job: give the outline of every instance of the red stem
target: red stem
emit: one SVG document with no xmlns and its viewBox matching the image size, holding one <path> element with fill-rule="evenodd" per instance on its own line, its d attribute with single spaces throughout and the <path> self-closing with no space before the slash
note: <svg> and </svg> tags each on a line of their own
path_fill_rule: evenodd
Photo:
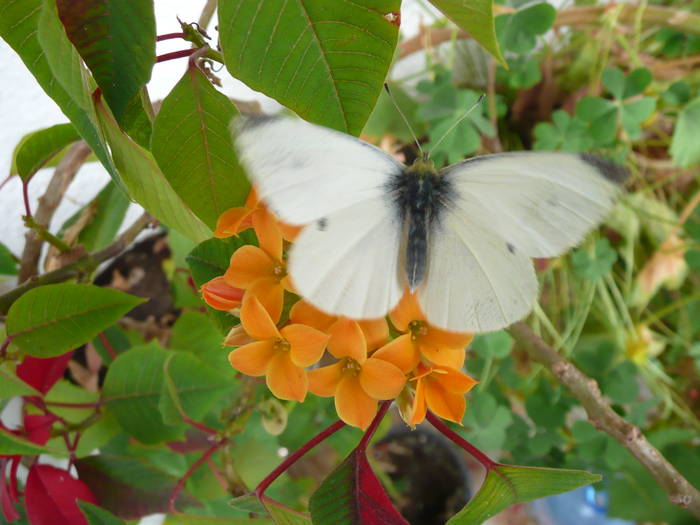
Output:
<svg viewBox="0 0 700 525">
<path fill-rule="evenodd" d="M 32 216 L 31 210 L 29 202 L 28 191 L 28 181 L 22 181 L 22 186 L 23 198 L 25 209 L 25 214 L 26 216 L 31 218 Z"/>
<path fill-rule="evenodd" d="M 195 49 L 188 49 L 167 53 L 157 56 L 156 61 L 158 63 L 179 58 L 188 57 L 197 50 Z"/>
<path fill-rule="evenodd" d="M 367 447 L 378 426 L 381 422 L 383 418 L 390 406 L 391 402 L 390 400 L 388 401 L 383 401 L 380 405 L 379 409 L 377 413 L 367 429 L 357 447 L 359 449 L 364 451 Z"/>
<path fill-rule="evenodd" d="M 0 184 L 0 190 L 8 183 L 15 174 L 14 173 L 10 173 Z"/>
<path fill-rule="evenodd" d="M 5 358 L 7 353 L 7 349 L 12 340 L 12 336 L 8 336 L 3 342 L 1 347 L 0 345 L 0 359 L 4 359 Z"/>
<path fill-rule="evenodd" d="M 175 506 L 177 498 L 184 487 L 185 483 L 200 466 L 204 463 L 220 448 L 228 442 L 228 438 L 224 438 L 212 446 L 193 463 L 176 485 L 169 499 L 169 511 L 174 514 L 177 513 Z"/>
<path fill-rule="evenodd" d="M 105 349 L 112 359 L 116 359 L 118 355 L 112 346 L 104 332 L 99 332 L 98 337 Z"/>
<path fill-rule="evenodd" d="M 346 425 L 341 419 L 334 423 L 318 434 L 290 455 L 276 468 L 262 480 L 254 490 L 255 495 L 260 499 L 263 495 L 266 489 L 285 471 L 301 457 L 318 444 L 337 431 Z"/>
<path fill-rule="evenodd" d="M 184 33 L 180 32 L 181 33 L 171 33 L 160 35 L 157 36 L 156 41 L 162 41 L 170 39 L 182 38 L 186 37 Z"/>
<path fill-rule="evenodd" d="M 184 421 L 194 427 L 210 435 L 214 435 L 218 433 L 217 431 L 208 426 L 193 420 L 185 414 L 183 412 L 182 416 Z"/>
<path fill-rule="evenodd" d="M 495 467 L 498 464 L 492 460 L 482 452 L 452 430 L 440 419 L 431 412 L 429 410 L 426 415 L 426 419 L 440 432 L 471 455 L 485 467 L 488 471 Z"/>
</svg>

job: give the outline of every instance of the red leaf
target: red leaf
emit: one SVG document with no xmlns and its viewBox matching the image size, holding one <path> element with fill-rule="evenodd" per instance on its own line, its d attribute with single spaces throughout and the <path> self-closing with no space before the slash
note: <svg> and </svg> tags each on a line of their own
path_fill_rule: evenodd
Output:
<svg viewBox="0 0 700 525">
<path fill-rule="evenodd" d="M 81 481 L 72 477 L 67 471 L 48 465 L 35 464 L 30 468 L 25 489 L 25 501 L 28 521 L 32 525 L 87 525 L 87 520 L 77 505 L 76 500 L 81 499 L 97 505 L 97 501 L 87 485 Z"/>
<path fill-rule="evenodd" d="M 20 365 L 17 366 L 16 375 L 21 379 L 45 395 L 57 381 L 62 377 L 67 365 L 73 354 L 73 350 L 64 354 L 59 356 L 48 358 L 38 358 L 31 356 L 26 356 Z"/>
<path fill-rule="evenodd" d="M 50 439 L 51 427 L 53 423 L 57 420 L 57 417 L 50 415 L 25 415 L 24 420 L 24 431 L 28 440 L 36 444 L 43 446 Z"/>
<path fill-rule="evenodd" d="M 410 525 L 393 506 L 388 496 L 370 467 L 363 447 L 354 450 L 323 482 L 311 498 L 309 507 L 313 523 L 317 525 L 353 525 L 357 524 L 368 525 Z"/>
</svg>

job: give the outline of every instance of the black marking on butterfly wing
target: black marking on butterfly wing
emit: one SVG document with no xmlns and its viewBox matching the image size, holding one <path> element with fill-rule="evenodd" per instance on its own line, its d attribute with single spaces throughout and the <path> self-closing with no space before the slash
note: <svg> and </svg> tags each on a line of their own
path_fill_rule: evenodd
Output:
<svg viewBox="0 0 700 525">
<path fill-rule="evenodd" d="M 317 222 L 317 229 L 320 231 L 326 231 L 328 224 L 328 219 L 324 217 L 324 218 L 319 219 Z"/>
<path fill-rule="evenodd" d="M 591 154 L 584 153 L 579 154 L 579 158 L 586 163 L 595 168 L 598 173 L 606 179 L 617 184 L 621 184 L 629 177 L 630 173 L 628 169 L 609 160 Z"/>
<path fill-rule="evenodd" d="M 509 242 L 506 242 L 506 246 L 508 250 L 511 254 L 514 254 L 516 250 L 514 246 L 514 245 Z"/>
</svg>

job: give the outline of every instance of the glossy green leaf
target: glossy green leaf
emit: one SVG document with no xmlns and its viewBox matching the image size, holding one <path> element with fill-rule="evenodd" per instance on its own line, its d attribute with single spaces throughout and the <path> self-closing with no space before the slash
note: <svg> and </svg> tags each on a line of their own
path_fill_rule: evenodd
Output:
<svg viewBox="0 0 700 525">
<path fill-rule="evenodd" d="M 72 383 L 66 379 L 59 379 L 52 387 L 46 395 L 45 399 L 50 402 L 59 404 L 63 403 L 85 405 L 83 406 L 73 407 L 55 406 L 51 411 L 68 422 L 76 424 L 83 421 L 94 413 L 95 407 L 90 405 L 98 402 L 100 396 L 97 392 L 88 390 L 80 387 Z M 58 443 L 63 443 L 62 438 Z"/>
<path fill-rule="evenodd" d="M 17 396 L 22 396 L 26 395 L 33 396 L 39 396 L 42 394 L 18 377 L 15 372 L 15 366 L 11 361 L 6 361 L 0 364 L 0 400 L 7 399 Z"/>
<path fill-rule="evenodd" d="M 94 116 L 84 102 L 89 99 L 89 90 L 79 69 L 67 68 L 66 64 L 74 64 L 77 54 L 68 40 L 55 12 L 55 2 L 48 0 L 7 0 L 0 5 L 0 35 L 16 52 L 44 90 L 59 106 L 93 150 L 114 180 L 120 180 L 104 142 L 97 129 Z M 66 78 L 62 81 L 56 76 L 62 71 Z M 39 36 L 50 45 L 43 48 Z M 42 32 L 39 31 L 39 20 L 42 16 Z M 60 70 L 57 65 L 52 67 L 53 62 L 60 62 Z M 49 62 L 49 57 L 58 59 Z M 65 58 L 61 63 L 60 57 Z"/>
<path fill-rule="evenodd" d="M 478 525 L 511 505 L 525 502 L 569 491 L 601 480 L 601 476 L 578 470 L 556 469 L 504 465 L 498 465 L 489 471 L 479 491 L 465 507 L 448 521 L 447 525 Z"/>
<path fill-rule="evenodd" d="M 50 451 L 45 447 L 37 445 L 27 440 L 18 437 L 5 430 L 4 428 L 0 427 L 0 455 L 37 455 L 47 453 Z"/>
<path fill-rule="evenodd" d="M 203 313 L 189 310 L 183 312 L 172 327 L 170 342 L 170 348 L 190 352 L 203 361 L 218 368 L 228 366 L 227 354 L 230 350 L 222 345 L 222 335 L 213 320 Z"/>
<path fill-rule="evenodd" d="M 106 510 L 83 500 L 77 500 L 76 503 L 79 506 L 89 525 L 124 525 L 124 521 L 118 518 Z"/>
<path fill-rule="evenodd" d="M 501 53 L 496 35 L 492 0 L 430 0 L 432 4 L 445 14 L 451 20 L 462 29 L 466 31 L 504 66 L 506 65 Z"/>
<path fill-rule="evenodd" d="M 9 310 L 6 323 L 8 335 L 12 337 L 15 345 L 30 355 L 41 357 L 49 357 L 62 354 L 87 342 L 103 330 L 117 321 L 126 313 L 145 300 L 113 289 L 102 288 L 92 285 L 57 284 L 44 286 L 28 291 L 13 303 Z"/>
<path fill-rule="evenodd" d="M 15 152 L 14 164 L 20 177 L 26 182 L 53 157 L 70 144 L 81 138 L 71 123 L 52 126 L 32 133 L 23 140 Z"/>
<path fill-rule="evenodd" d="M 120 121 L 130 101 L 150 78 L 155 59 L 156 29 L 153 2 L 149 1 L 107 0 L 57 0 L 58 13 L 67 35 L 86 63 L 115 116 Z"/>
<path fill-rule="evenodd" d="M 274 525 L 275 522 L 267 518 L 243 518 L 221 517 L 217 517 L 201 515 L 187 514 L 170 514 L 166 518 L 162 525 Z"/>
<path fill-rule="evenodd" d="M 697 97 L 687 104 L 680 113 L 674 132 L 670 150 L 672 159 L 674 164 L 679 167 L 688 167 L 700 163 L 700 143 L 697 139 L 700 134 L 700 97 Z"/>
<path fill-rule="evenodd" d="M 233 76 L 292 109 L 304 119 L 356 135 L 360 133 L 376 102 L 392 60 L 398 37 L 398 27 L 388 19 L 400 10 L 400 0 L 377 0 L 370 3 L 344 2 L 329 2 L 325 0 L 294 0 L 280 4 L 274 0 L 232 0 L 219 3 L 219 34 L 227 68 Z"/>
<path fill-rule="evenodd" d="M 123 191 L 116 186 L 113 181 L 109 181 L 93 200 L 79 210 L 62 225 L 60 233 L 64 234 L 66 230 L 80 219 L 87 216 L 88 220 L 78 235 L 77 243 L 82 245 L 90 252 L 104 248 L 112 242 L 118 232 L 130 203 L 128 198 Z"/>
<path fill-rule="evenodd" d="M 193 420 L 199 420 L 227 393 L 232 391 L 234 383 L 234 374 L 231 368 L 215 369 L 190 354 L 183 352 L 170 352 L 163 365 L 164 385 L 159 402 L 159 407 L 164 423 L 171 425 L 177 425 L 183 422 L 183 416 L 187 416 Z"/>
<path fill-rule="evenodd" d="M 0 275 L 17 275 L 17 262 L 16 258 L 8 248 L 4 244 L 0 243 Z"/>
<path fill-rule="evenodd" d="M 98 117 L 111 148 L 115 163 L 123 180 L 129 191 L 130 196 L 162 222 L 195 241 L 201 241 L 211 236 L 211 230 L 200 221 L 172 188 L 158 167 L 151 153 L 141 147 L 119 129 L 118 125 L 100 100 L 97 100 L 96 107 Z"/>
<path fill-rule="evenodd" d="M 152 153 L 173 189 L 201 220 L 213 229 L 220 214 L 230 208 L 243 205 L 250 187 L 243 170 L 237 161 L 228 124 L 239 113 L 231 101 L 215 89 L 208 78 L 196 66 L 190 66 L 182 78 L 165 99 L 154 123 L 151 144 Z"/>
<path fill-rule="evenodd" d="M 168 512 L 169 500 L 177 483 L 178 479 L 149 464 L 145 461 L 134 457 L 109 454 L 101 454 L 79 459 L 75 463 L 80 479 L 88 485 L 102 507 L 119 517 L 126 520 L 137 519 L 150 514 Z M 179 508 L 196 505 L 197 501 L 184 489 L 179 495 L 175 505 Z"/>
<path fill-rule="evenodd" d="M 103 387 L 103 393 L 106 405 L 112 412 L 122 428 L 130 435 L 144 443 L 149 444 L 178 439 L 183 433 L 183 428 L 166 425 L 159 409 L 159 401 L 165 384 L 164 373 L 164 366 L 171 352 L 161 348 L 156 344 L 152 343 L 140 347 L 136 347 L 120 355 L 109 367 Z"/>
</svg>

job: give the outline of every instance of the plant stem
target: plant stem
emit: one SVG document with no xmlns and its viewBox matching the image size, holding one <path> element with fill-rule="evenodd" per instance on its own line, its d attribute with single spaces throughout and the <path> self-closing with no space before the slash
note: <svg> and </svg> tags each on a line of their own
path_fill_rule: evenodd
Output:
<svg viewBox="0 0 700 525">
<path fill-rule="evenodd" d="M 440 432 L 460 447 L 466 451 L 482 464 L 487 471 L 495 467 L 498 464 L 492 460 L 485 454 L 448 427 L 439 417 L 435 416 L 432 412 L 428 411 L 425 418 Z"/>
<path fill-rule="evenodd" d="M 156 62 L 159 63 L 179 58 L 187 57 L 193 53 L 196 49 L 185 49 L 187 50 L 182 50 L 163 54 L 156 57 Z"/>
<path fill-rule="evenodd" d="M 254 491 L 255 495 L 260 499 L 263 495 L 265 491 L 280 475 L 305 454 L 319 443 L 323 441 L 338 430 L 346 425 L 341 419 L 334 423 L 318 434 L 290 455 L 277 467 L 260 482 Z"/>
<path fill-rule="evenodd" d="M 627 422 L 612 409 L 608 401 L 604 398 L 596 381 L 582 373 L 579 369 L 543 341 L 522 321 L 511 326 L 509 331 L 516 341 L 526 349 L 533 360 L 544 365 L 562 383 L 566 386 L 581 403 L 586 411 L 590 422 L 598 429 L 607 433 L 622 445 L 645 467 L 668 494 L 672 503 L 691 512 L 694 516 L 700 518 L 700 491 L 693 487 L 663 455 L 654 447 L 649 442 L 638 427 Z"/>
<path fill-rule="evenodd" d="M 30 218 L 32 217 L 31 207 L 30 206 L 28 194 L 28 181 L 22 180 L 22 187 L 23 199 L 25 210 L 25 215 Z"/>
<path fill-rule="evenodd" d="M 378 411 L 374 418 L 365 432 L 361 440 L 358 444 L 357 448 L 364 451 L 367 447 L 379 424 L 380 424 L 391 404 L 390 400 L 381 402 Z"/>
<path fill-rule="evenodd" d="M 183 477 L 179 479 L 169 499 L 169 511 L 173 514 L 177 513 L 175 506 L 177 498 L 184 487 L 185 483 L 200 466 L 204 463 L 220 448 L 228 442 L 228 438 L 224 438 L 216 443 L 200 456 L 190 467 L 183 476 Z"/>
<path fill-rule="evenodd" d="M 169 33 L 157 36 L 156 39 L 157 42 L 171 39 L 184 38 L 184 33 L 180 32 L 176 33 Z"/>
<path fill-rule="evenodd" d="M 35 231 L 38 238 L 50 244 L 56 248 L 62 253 L 65 253 L 71 250 L 71 247 L 65 242 L 49 232 L 45 227 L 38 223 L 29 215 L 25 215 L 23 219 L 26 227 Z"/>
</svg>

